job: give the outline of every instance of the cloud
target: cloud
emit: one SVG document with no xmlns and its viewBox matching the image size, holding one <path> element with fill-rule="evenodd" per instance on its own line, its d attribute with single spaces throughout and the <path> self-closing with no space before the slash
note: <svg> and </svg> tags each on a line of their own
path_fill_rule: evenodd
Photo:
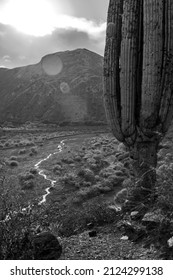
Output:
<svg viewBox="0 0 173 280">
<path fill-rule="evenodd" d="M 55 25 L 56 28 L 59 28 L 67 30 L 76 30 L 80 32 L 84 32 L 88 34 L 91 38 L 99 37 L 101 33 L 105 31 L 106 29 L 106 22 L 97 23 L 91 20 L 89 20 L 85 18 L 74 17 L 66 15 L 59 15 L 57 19 Z"/>
<path fill-rule="evenodd" d="M 17 31 L 9 25 L 0 24 L 0 33 L 3 32 L 3 40 L 0 40 L 0 65 L 11 68 L 31 64 L 38 63 L 44 55 L 60 51 L 71 50 L 78 48 L 86 48 L 93 51 L 103 55 L 104 43 L 105 37 L 104 24 L 96 24 L 91 21 L 86 21 L 85 19 L 81 21 L 75 20 L 73 22 L 73 26 L 69 26 L 69 22 L 63 25 L 64 27 L 59 28 L 55 28 L 52 33 L 45 36 L 39 37 L 31 36 L 21 33 Z M 2 58 L 7 55 L 8 55 L 12 62 L 5 62 Z"/>
</svg>

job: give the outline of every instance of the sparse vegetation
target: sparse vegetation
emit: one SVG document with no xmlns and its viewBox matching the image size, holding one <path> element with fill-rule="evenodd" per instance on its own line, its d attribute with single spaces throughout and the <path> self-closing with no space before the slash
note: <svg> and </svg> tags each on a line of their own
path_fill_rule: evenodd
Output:
<svg viewBox="0 0 173 280">
<path fill-rule="evenodd" d="M 139 193 L 135 193 L 133 187 L 135 183 L 130 157 L 123 160 L 118 157 L 124 153 L 117 151 L 118 144 L 112 136 L 108 135 L 103 135 L 74 142 L 68 146 L 68 141 L 62 153 L 57 153 L 41 163 L 40 168 L 44 170 L 49 178 L 56 180 L 55 188 L 51 190 L 45 205 L 46 211 L 42 222 L 39 222 L 39 230 L 45 229 L 46 222 L 49 230 L 53 228 L 51 225 L 57 224 L 55 232 L 63 238 L 78 234 L 87 230 L 87 224 L 92 222 L 96 226 L 103 226 L 113 222 L 119 236 L 124 233 L 118 232 L 118 226 L 117 222 L 122 216 L 117 213 L 113 199 L 117 192 L 124 188 L 129 189 L 128 194 L 135 199 L 133 205 L 131 200 L 131 204 L 125 203 L 123 209 L 126 220 L 140 228 L 144 228 L 142 217 L 149 211 L 162 211 L 158 213 L 163 215 L 168 223 L 164 227 L 168 231 L 164 238 L 164 246 L 159 238 L 163 235 L 163 224 L 159 225 L 157 229 L 157 247 L 153 238 L 153 232 L 144 231 L 148 234 L 143 236 L 142 243 L 154 244 L 166 257 L 171 256 L 170 252 L 165 255 L 169 250 L 167 242 L 171 237 L 171 227 L 169 222 L 172 218 L 172 199 L 171 178 L 172 167 L 171 163 L 172 159 L 171 155 L 172 151 L 171 145 L 167 143 L 166 149 L 162 147 L 159 152 L 161 156 L 159 160 L 157 169 L 158 185 L 154 190 L 152 202 L 146 195 L 146 199 L 142 203 L 136 204 L 140 199 Z M 57 146 L 57 141 L 45 144 L 46 145 L 42 155 L 37 153 L 38 161 L 35 156 L 30 157 L 22 156 L 31 152 L 31 149 L 37 147 L 19 149 L 17 148 L 2 150 L 5 156 L 4 161 L 6 163 L 6 175 L 13 183 L 10 188 L 17 194 L 21 195 L 22 204 L 35 196 L 40 200 L 49 184 L 44 178 L 38 175 L 38 170 L 34 167 L 35 163 L 42 159 L 47 157 L 49 153 L 56 152 Z M 14 168 L 10 168 L 9 162 L 13 160 L 19 160 L 18 165 Z M 131 212 L 138 211 L 140 214 L 138 220 L 131 218 Z M 21 215 L 21 224 L 25 224 Z M 10 186 L 7 179 L 5 185 Z M 120 205 L 124 204 L 122 199 Z M 119 255 L 123 256 L 122 251 Z M 67 159 L 70 158 L 70 164 Z M 24 152 L 19 152 L 24 149 Z"/>
</svg>

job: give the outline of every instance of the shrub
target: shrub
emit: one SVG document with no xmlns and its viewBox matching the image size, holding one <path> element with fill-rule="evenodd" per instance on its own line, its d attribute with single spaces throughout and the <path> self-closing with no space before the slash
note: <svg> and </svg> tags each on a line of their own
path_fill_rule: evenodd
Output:
<svg viewBox="0 0 173 280">
<path fill-rule="evenodd" d="M 25 154 L 26 153 L 26 149 L 23 149 L 19 150 L 19 155 Z"/>
<path fill-rule="evenodd" d="M 39 209 L 36 205 L 32 204 L 32 210 L 23 212 L 20 206 L 20 200 L 19 196 L 12 195 L 6 190 L 1 190 L 0 195 L 0 203 L 1 207 L 0 209 L 5 215 L 0 223 L 0 260 L 31 260 L 35 259 L 35 249 L 33 245 L 33 239 L 35 235 L 35 231 L 36 225 L 42 225 L 42 218 L 44 214 L 43 210 Z M 7 216 L 8 214 L 8 219 L 4 220 Z"/>
<path fill-rule="evenodd" d="M 12 156 L 11 155 L 10 160 L 15 161 L 17 161 L 17 157 L 16 156 Z"/>
<path fill-rule="evenodd" d="M 22 185 L 22 189 L 31 189 L 35 187 L 34 181 L 32 180 L 26 180 L 28 181 L 23 181 Z"/>
<path fill-rule="evenodd" d="M 32 155 L 33 154 L 37 154 L 38 152 L 37 147 L 32 147 L 31 150 Z"/>
<path fill-rule="evenodd" d="M 75 161 L 79 162 L 83 159 L 80 158 L 82 157 L 78 155 L 79 156 L 75 156 L 74 159 Z"/>
<path fill-rule="evenodd" d="M 83 177 L 86 181 L 93 182 L 95 181 L 95 176 L 92 170 L 91 170 L 87 168 L 83 169 L 80 169 L 78 172 L 78 176 L 79 176 Z"/>
<path fill-rule="evenodd" d="M 29 172 L 35 175 L 38 173 L 37 169 L 35 168 L 31 168 Z"/>
<path fill-rule="evenodd" d="M 28 173 L 20 174 L 19 177 L 21 182 L 23 182 L 29 180 L 34 179 L 34 174 L 27 172 Z"/>
<path fill-rule="evenodd" d="M 100 194 L 100 192 L 97 187 L 98 186 L 93 185 L 95 186 L 92 186 L 87 188 L 83 188 L 79 190 L 77 195 L 84 201 L 84 200 L 92 198 Z"/>
<path fill-rule="evenodd" d="M 17 162 L 19 161 L 11 160 L 13 161 L 9 161 L 9 165 L 12 167 L 17 167 L 19 163 Z"/>
<path fill-rule="evenodd" d="M 61 170 L 64 169 L 60 166 L 62 165 L 56 164 L 58 165 L 54 166 L 53 171 L 56 175 L 59 175 Z"/>
<path fill-rule="evenodd" d="M 9 142 L 5 142 L 4 145 L 5 147 L 9 147 L 10 145 L 10 143 Z"/>
<path fill-rule="evenodd" d="M 63 158 L 62 161 L 63 162 L 67 164 L 69 164 L 74 163 L 73 159 L 69 157 L 70 158 Z"/>
<path fill-rule="evenodd" d="M 65 175 L 66 176 L 61 177 L 61 180 L 65 183 L 63 184 L 68 185 L 75 186 L 76 182 L 76 177 L 73 173 L 69 173 Z"/>
</svg>

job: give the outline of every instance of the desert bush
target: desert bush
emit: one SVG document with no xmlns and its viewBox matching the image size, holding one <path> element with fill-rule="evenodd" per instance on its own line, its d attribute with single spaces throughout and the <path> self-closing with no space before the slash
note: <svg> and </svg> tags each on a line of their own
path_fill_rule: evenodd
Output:
<svg viewBox="0 0 173 280">
<path fill-rule="evenodd" d="M 37 154 L 38 152 L 38 151 L 37 147 L 32 147 L 30 151 L 31 151 L 32 154 Z"/>
<path fill-rule="evenodd" d="M 94 185 L 98 190 L 100 193 L 106 193 L 112 191 L 112 186 L 109 181 L 107 184 L 106 179 L 105 181 L 101 183 L 96 183 L 98 184 Z"/>
<path fill-rule="evenodd" d="M 80 184 L 82 187 L 90 187 L 91 186 L 91 182 L 82 181 Z"/>
<path fill-rule="evenodd" d="M 53 171 L 56 175 L 59 175 L 60 174 L 60 170 L 61 172 L 63 168 L 62 167 L 60 164 L 56 164 L 58 165 L 54 166 Z"/>
<path fill-rule="evenodd" d="M 111 167 L 106 167 L 108 168 L 104 168 L 99 172 L 99 176 L 104 177 L 102 178 L 106 178 L 110 177 L 110 176 L 115 174 L 115 170 Z"/>
<path fill-rule="evenodd" d="M 88 168 L 81 168 L 78 172 L 78 174 L 77 175 L 85 179 L 86 181 L 93 182 L 95 181 L 95 176 L 93 171 Z"/>
<path fill-rule="evenodd" d="M 4 145 L 5 147 L 9 147 L 10 145 L 10 143 L 9 142 L 5 142 Z"/>
<path fill-rule="evenodd" d="M 3 213 L 3 217 L 1 214 L 0 225 L 0 260 L 19 260 L 34 259 L 34 253 L 35 255 L 33 244 L 32 242 L 34 234 L 35 234 L 33 230 L 37 223 L 41 222 L 40 217 L 41 210 L 39 210 L 34 202 L 32 211 L 22 212 L 20 204 L 20 197 L 16 194 L 12 194 L 10 186 L 6 185 L 1 188 L 0 193 L 0 213 Z"/>
<path fill-rule="evenodd" d="M 79 162 L 83 159 L 80 158 L 82 157 L 78 155 L 74 157 L 74 160 L 78 162 Z"/>
<path fill-rule="evenodd" d="M 91 223 L 95 226 L 101 226 L 105 224 L 114 222 L 117 218 L 114 211 L 108 209 L 107 205 L 98 199 L 98 202 L 96 196 L 93 204 L 87 203 L 83 204 L 82 212 L 78 209 L 74 208 L 67 208 L 66 212 L 62 215 L 61 216 L 61 223 L 58 231 L 60 235 L 65 236 L 69 236 L 74 235 L 87 229 L 88 229 L 88 224 Z M 74 203 L 80 203 L 80 201 L 76 198 L 75 197 Z"/>
<path fill-rule="evenodd" d="M 33 179 L 35 178 L 34 174 L 31 172 L 32 173 L 28 172 L 26 173 L 20 174 L 19 177 L 20 181 L 22 182 Z"/>
<path fill-rule="evenodd" d="M 100 192 L 97 186 L 95 185 L 93 186 L 91 186 L 87 188 L 82 188 L 78 191 L 77 196 L 80 197 L 81 200 L 84 201 L 88 199 L 92 198 L 100 194 Z"/>
<path fill-rule="evenodd" d="M 34 175 L 36 175 L 38 172 L 36 168 L 31 168 L 29 172 Z"/>
<path fill-rule="evenodd" d="M 62 162 L 63 162 L 67 164 L 75 163 L 74 162 L 74 160 L 72 158 L 68 157 L 64 158 L 63 157 Z"/>
<path fill-rule="evenodd" d="M 76 184 L 76 177 L 74 173 L 68 173 L 59 179 L 66 185 L 71 186 L 75 186 Z"/>
<path fill-rule="evenodd" d="M 9 161 L 9 165 L 12 167 L 17 167 L 19 165 L 18 161 L 12 160 L 13 161 Z"/>
<path fill-rule="evenodd" d="M 22 149 L 20 150 L 19 150 L 18 154 L 19 152 L 19 155 L 25 154 L 26 153 L 26 149 Z"/>
<path fill-rule="evenodd" d="M 35 184 L 33 180 L 25 180 L 27 181 L 23 181 L 22 185 L 22 189 L 25 189 L 23 190 L 28 189 L 33 189 L 35 186 Z"/>
<path fill-rule="evenodd" d="M 16 156 L 12 156 L 11 155 L 10 160 L 15 161 L 17 161 L 17 157 Z"/>
</svg>

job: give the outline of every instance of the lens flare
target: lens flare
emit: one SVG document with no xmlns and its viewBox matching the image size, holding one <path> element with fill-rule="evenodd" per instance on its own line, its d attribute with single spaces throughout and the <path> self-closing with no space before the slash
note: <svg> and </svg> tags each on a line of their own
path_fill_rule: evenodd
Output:
<svg viewBox="0 0 173 280">
<path fill-rule="evenodd" d="M 48 55 L 44 57 L 41 62 L 42 67 L 44 71 L 47 75 L 57 75 L 61 73 L 59 72 L 61 72 L 63 68 L 63 64 L 62 61 L 58 55 Z"/>
<path fill-rule="evenodd" d="M 63 91 L 61 92 L 66 94 L 70 92 L 70 88 L 68 84 L 69 83 L 63 82 L 60 84 L 60 90 Z"/>
</svg>

